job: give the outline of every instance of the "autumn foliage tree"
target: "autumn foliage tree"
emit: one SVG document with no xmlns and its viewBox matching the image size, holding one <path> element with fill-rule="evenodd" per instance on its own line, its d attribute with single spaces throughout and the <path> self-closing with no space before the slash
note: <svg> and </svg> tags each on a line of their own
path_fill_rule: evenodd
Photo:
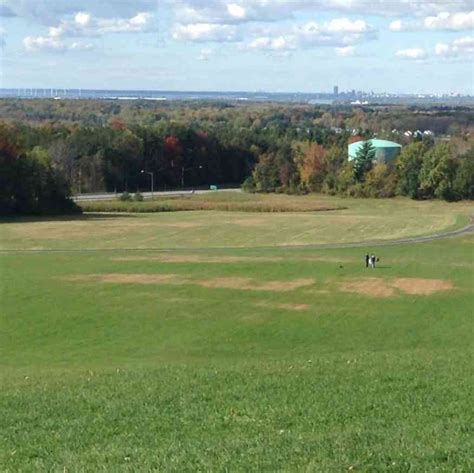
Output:
<svg viewBox="0 0 474 473">
<path fill-rule="evenodd" d="M 442 143 L 429 150 L 424 156 L 422 166 L 420 172 L 420 187 L 422 192 L 425 197 L 434 197 L 447 200 L 455 200 L 459 197 L 455 194 L 454 183 L 459 162 L 453 155 L 451 150 L 448 144 Z"/>
<path fill-rule="evenodd" d="M 327 167 L 326 156 L 327 152 L 325 148 L 317 143 L 309 142 L 305 142 L 298 145 L 297 148 L 296 160 L 302 184 L 305 185 L 308 190 L 315 191 L 321 191 L 327 172 Z"/>
<path fill-rule="evenodd" d="M 25 151 L 22 147 L 19 139 L 19 130 L 13 127 L 0 124 L 0 215 L 70 213 L 79 211 L 78 207 L 68 198 L 69 190 L 62 176 L 52 167 L 50 158 L 46 150 L 36 147 L 29 151 Z"/>
<path fill-rule="evenodd" d="M 155 190 L 213 185 L 238 185 L 245 181 L 245 189 L 263 192 L 323 192 L 331 194 L 362 196 L 389 196 L 395 193 L 416 198 L 436 198 L 449 199 L 472 198 L 474 183 L 472 110 L 461 108 L 450 110 L 432 108 L 428 110 L 384 107 L 329 107 L 304 104 L 279 104 L 194 101 L 157 103 L 137 100 L 129 103 L 114 101 L 27 101 L 6 99 L 0 102 L 1 153 L 0 190 L 3 206 L 15 193 L 12 182 L 18 182 L 20 172 L 23 177 L 20 185 L 24 198 L 17 194 L 16 202 L 26 209 L 36 202 L 46 202 L 46 182 L 51 178 L 63 193 L 106 192 L 142 191 L 150 189 L 150 176 L 140 171 L 153 172 Z M 373 164 L 372 152 L 367 150 L 354 161 L 348 161 L 347 147 L 350 142 L 371 139 L 375 133 L 405 144 L 397 163 Z M 412 137 L 400 135 L 400 130 L 429 128 L 435 132 L 428 138 L 419 134 L 416 143 Z M 449 149 L 442 148 L 448 133 L 457 134 L 449 139 Z"/>
<path fill-rule="evenodd" d="M 398 178 L 398 192 L 402 195 L 406 195 L 412 198 L 418 198 L 420 195 L 420 183 L 419 181 L 421 168 L 423 163 L 423 157 L 428 149 L 424 142 L 420 141 L 421 142 L 415 142 L 403 148 L 397 159 L 396 166 Z"/>
</svg>

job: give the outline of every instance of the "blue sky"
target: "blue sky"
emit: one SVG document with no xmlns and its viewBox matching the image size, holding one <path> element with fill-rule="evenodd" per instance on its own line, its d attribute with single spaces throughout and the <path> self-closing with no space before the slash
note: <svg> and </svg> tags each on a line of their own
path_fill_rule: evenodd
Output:
<svg viewBox="0 0 474 473">
<path fill-rule="evenodd" d="M 113 89 L 289 91 L 315 92 L 331 90 L 337 83 L 342 91 L 353 89 L 380 92 L 449 93 L 474 93 L 474 13 L 472 0 L 139 0 L 0 0 L 1 87 L 107 88 Z"/>
</svg>

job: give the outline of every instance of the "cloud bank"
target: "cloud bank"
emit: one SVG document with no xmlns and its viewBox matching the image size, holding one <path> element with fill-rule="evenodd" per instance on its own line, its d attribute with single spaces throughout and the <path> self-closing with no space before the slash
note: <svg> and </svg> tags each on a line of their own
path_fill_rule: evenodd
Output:
<svg viewBox="0 0 474 473">
<path fill-rule="evenodd" d="M 446 11 L 440 13 L 435 16 L 428 16 L 421 20 L 409 21 L 404 21 L 399 19 L 394 21 L 390 24 L 390 30 L 395 32 L 429 30 L 452 31 L 461 31 L 474 29 L 474 10 L 471 11 L 452 13 Z"/>
<path fill-rule="evenodd" d="M 152 17 L 151 13 L 141 12 L 129 18 L 100 18 L 94 17 L 88 12 L 81 11 L 76 13 L 69 19 L 62 20 L 55 26 L 50 26 L 48 30 L 48 34 L 44 36 L 28 36 L 24 38 L 23 43 L 27 51 L 39 51 L 43 50 L 52 51 L 83 50 L 87 50 L 92 49 L 92 44 L 76 41 L 71 44 L 67 44 L 64 40 L 69 37 L 96 37 L 111 33 L 119 33 L 144 32 L 150 29 L 152 24 Z"/>
</svg>

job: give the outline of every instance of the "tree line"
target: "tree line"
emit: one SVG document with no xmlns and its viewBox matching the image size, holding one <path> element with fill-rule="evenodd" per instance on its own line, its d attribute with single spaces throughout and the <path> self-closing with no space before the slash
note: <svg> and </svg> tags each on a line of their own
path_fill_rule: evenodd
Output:
<svg viewBox="0 0 474 473">
<path fill-rule="evenodd" d="M 347 159 L 347 150 L 334 146 L 327 148 L 315 142 L 295 142 L 290 146 L 283 147 L 276 151 L 263 154 L 258 161 L 252 174 L 244 183 L 245 190 L 260 192 L 319 192 L 360 197 L 392 197 L 396 195 L 408 196 L 414 199 L 431 199 L 436 198 L 451 201 L 465 199 L 474 199 L 474 147 L 458 147 L 447 142 L 442 142 L 435 144 L 433 140 L 418 140 L 404 147 L 398 157 L 390 162 L 375 162 L 375 148 L 366 140 L 352 161 Z"/>
<path fill-rule="evenodd" d="M 307 132 L 307 128 L 313 129 L 337 127 L 345 129 L 366 131 L 390 139 L 392 130 L 401 132 L 398 136 L 402 144 L 408 144 L 410 138 L 405 138 L 402 133 L 407 130 L 424 130 L 429 129 L 437 135 L 459 135 L 472 128 L 474 113 L 472 107 L 434 105 L 430 106 L 384 105 L 312 105 L 301 103 L 269 103 L 202 101 L 169 101 L 159 102 L 138 100 L 134 101 L 90 100 L 33 100 L 1 99 L 0 104 L 0 120 L 13 120 L 23 123 L 51 123 L 78 124 L 90 126 L 107 126 L 113 118 L 118 118 L 129 124 L 152 126 L 161 121 L 169 121 L 207 129 L 222 124 L 237 128 L 242 127 L 261 130 L 278 128 L 290 132 L 295 137 L 300 137 Z"/>
<path fill-rule="evenodd" d="M 383 197 L 405 195 L 415 198 L 438 198 L 450 200 L 473 197 L 473 141 L 466 120 L 469 110 L 463 110 L 458 120 L 446 112 L 452 122 L 448 128 L 456 134 L 432 138 L 403 138 L 405 146 L 397 160 L 391 163 L 374 163 L 370 149 L 363 147 L 364 152 L 352 162 L 347 161 L 347 146 L 350 141 L 365 140 L 374 136 L 394 139 L 392 131 L 373 124 L 374 115 L 381 114 L 388 120 L 389 110 L 328 109 L 306 105 L 252 104 L 246 107 L 215 103 L 151 105 L 139 102 L 125 107 L 114 102 L 48 101 L 0 101 L 0 164 L 3 172 L 0 184 L 0 213 L 38 213 L 73 210 L 74 206 L 67 198 L 70 193 L 143 191 L 150 189 L 150 172 L 154 178 L 155 189 L 191 188 L 216 184 L 243 184 L 244 189 L 257 192 L 320 192 L 345 195 Z M 386 127 L 393 125 L 402 113 L 416 121 L 420 111 L 395 108 L 393 122 L 386 122 Z"/>
<path fill-rule="evenodd" d="M 0 216 L 27 214 L 73 213 L 81 211 L 69 198 L 70 192 L 69 184 L 59 169 L 54 167 L 48 154 L 42 148 L 25 148 L 21 142 L 21 136 L 8 126 L 0 123 Z"/>
</svg>

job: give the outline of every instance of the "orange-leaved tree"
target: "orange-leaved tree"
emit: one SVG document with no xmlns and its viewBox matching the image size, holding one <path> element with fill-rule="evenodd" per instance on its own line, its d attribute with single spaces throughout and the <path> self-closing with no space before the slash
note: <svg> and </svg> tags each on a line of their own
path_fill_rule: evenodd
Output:
<svg viewBox="0 0 474 473">
<path fill-rule="evenodd" d="M 326 150 L 323 146 L 313 142 L 304 142 L 297 145 L 296 160 L 302 184 L 312 191 L 320 191 L 327 173 Z"/>
</svg>

